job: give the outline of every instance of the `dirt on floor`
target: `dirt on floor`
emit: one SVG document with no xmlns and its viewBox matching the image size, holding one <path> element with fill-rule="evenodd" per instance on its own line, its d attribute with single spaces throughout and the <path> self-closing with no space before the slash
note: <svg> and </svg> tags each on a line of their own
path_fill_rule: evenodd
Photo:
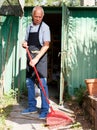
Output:
<svg viewBox="0 0 97 130">
<path fill-rule="evenodd" d="M 13 107 L 13 108 L 9 116 L 6 120 L 6 128 L 9 128 L 4 130 L 92 130 L 92 126 L 90 122 L 88 121 L 87 117 L 84 113 L 82 109 L 82 108 L 79 107 L 78 103 L 69 101 L 64 103 L 64 105 L 63 106 L 59 106 L 57 102 L 54 100 L 56 99 L 50 98 L 50 102 L 53 108 L 53 109 L 58 110 L 60 110 L 73 119 L 74 122 L 67 125 L 62 124 L 58 125 L 50 126 L 46 125 L 46 121 L 44 120 L 42 120 L 38 119 L 38 117 L 39 113 L 34 114 L 22 115 L 21 112 L 23 109 L 27 107 L 27 99 L 26 97 L 22 97 L 22 101 L 21 99 L 20 102 L 15 104 Z M 36 99 L 37 101 L 37 106 L 39 109 L 40 111 L 41 100 L 39 95 Z"/>
</svg>

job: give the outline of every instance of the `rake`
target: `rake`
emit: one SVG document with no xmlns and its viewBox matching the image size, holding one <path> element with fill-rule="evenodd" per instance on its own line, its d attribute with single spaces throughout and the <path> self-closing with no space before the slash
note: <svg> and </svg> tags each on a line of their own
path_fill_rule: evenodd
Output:
<svg viewBox="0 0 97 130">
<path fill-rule="evenodd" d="M 60 125 L 64 123 L 64 125 L 65 125 L 69 124 L 73 122 L 73 119 L 67 115 L 65 115 L 67 114 L 63 112 L 58 110 L 54 110 L 50 103 L 50 102 L 47 96 L 43 85 L 40 78 L 37 70 L 35 66 L 33 66 L 34 71 L 36 75 L 38 81 L 44 95 L 46 99 L 46 100 L 50 107 L 50 111 L 47 115 L 46 120 L 47 123 L 45 123 L 49 126 L 59 125 L 58 124 Z M 26 48 L 26 51 L 31 62 L 32 58 L 32 57 L 28 48 Z"/>
</svg>

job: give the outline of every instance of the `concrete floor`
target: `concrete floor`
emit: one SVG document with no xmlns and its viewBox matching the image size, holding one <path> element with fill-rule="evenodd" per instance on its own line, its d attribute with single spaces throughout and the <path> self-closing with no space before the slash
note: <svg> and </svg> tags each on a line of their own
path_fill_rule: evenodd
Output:
<svg viewBox="0 0 97 130">
<path fill-rule="evenodd" d="M 13 108 L 9 116 L 6 120 L 6 129 L 4 130 L 91 130 L 89 126 L 89 124 L 85 118 L 85 117 L 79 114 L 79 118 L 77 115 L 77 114 L 79 111 L 79 109 L 75 109 L 75 107 L 79 108 L 76 106 L 74 106 L 74 111 L 70 110 L 71 109 L 67 106 L 69 105 L 65 103 L 64 106 L 59 106 L 59 97 L 58 99 L 59 93 L 59 89 L 58 89 L 56 84 L 52 84 L 54 85 L 49 85 L 49 99 L 50 103 L 54 110 L 58 110 L 58 112 L 61 107 L 61 111 L 62 111 L 67 115 L 72 116 L 72 117 L 74 120 L 76 116 L 76 122 L 75 122 L 77 126 L 75 128 L 71 128 L 72 124 L 65 126 L 67 125 L 62 124 L 59 126 L 57 125 L 53 127 L 51 126 L 46 126 L 46 120 L 42 120 L 38 119 L 39 113 L 26 115 L 21 115 L 21 111 L 25 108 L 27 107 L 27 96 L 22 96 L 21 101 L 18 103 L 14 104 Z M 40 96 L 38 96 L 36 97 L 37 101 L 37 106 L 39 109 L 40 110 L 41 103 L 41 99 Z M 80 122 L 80 127 L 79 125 Z"/>
<path fill-rule="evenodd" d="M 24 96 L 24 98 L 23 96 L 21 102 L 14 105 L 12 110 L 9 116 L 6 121 L 6 126 L 9 128 L 11 128 L 11 130 L 51 130 L 49 129 L 54 130 L 62 130 L 62 127 L 63 127 L 63 130 L 65 130 L 64 127 L 64 126 L 61 126 L 61 129 L 58 129 L 58 127 L 56 128 L 55 126 L 54 128 L 45 126 L 46 125 L 46 121 L 44 120 L 42 120 L 38 119 L 39 113 L 26 115 L 27 116 L 21 115 L 21 111 L 26 107 L 27 107 L 27 97 Z M 57 110 L 59 106 L 58 103 L 58 94 L 59 96 L 58 92 L 59 93 L 56 85 L 52 86 L 53 85 L 49 85 L 49 98 L 51 106 L 53 106 L 53 109 L 56 110 Z M 38 96 L 36 98 L 37 102 L 37 106 L 40 110 L 41 103 L 41 99 L 40 96 Z"/>
</svg>

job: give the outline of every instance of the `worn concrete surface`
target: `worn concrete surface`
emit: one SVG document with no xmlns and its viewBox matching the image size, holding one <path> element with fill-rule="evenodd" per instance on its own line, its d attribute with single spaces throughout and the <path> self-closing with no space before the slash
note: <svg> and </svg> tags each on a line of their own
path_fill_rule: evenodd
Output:
<svg viewBox="0 0 97 130">
<path fill-rule="evenodd" d="M 62 106 L 61 109 L 63 111 L 74 119 L 76 118 L 76 122 L 78 122 L 77 125 L 77 127 L 73 128 L 71 128 L 72 124 L 68 125 L 69 126 L 62 125 L 59 127 L 60 126 L 49 127 L 45 126 L 47 121 L 38 119 L 39 113 L 26 115 L 21 115 L 21 111 L 25 108 L 27 107 L 27 97 L 22 97 L 22 100 L 18 103 L 14 105 L 12 110 L 9 116 L 6 120 L 6 124 L 7 128 L 11 128 L 9 129 L 4 129 L 7 130 L 91 130 L 89 122 L 87 122 L 87 121 L 83 115 L 84 114 L 79 113 L 79 111 L 78 106 L 74 105 L 74 109 L 72 107 L 72 110 L 68 107 L 68 104 L 65 104 L 65 106 Z M 49 88 L 49 95 L 50 93 L 49 97 L 50 103 L 54 110 L 58 109 L 58 111 L 60 106 L 58 104 L 58 98 L 54 98 L 59 96 L 58 95 L 59 92 L 55 90 L 57 89 L 56 86 L 52 86 L 50 90 Z M 37 96 L 37 106 L 40 110 L 41 101 L 40 96 Z M 80 122 L 80 127 L 78 123 Z M 80 111 L 81 112 L 82 112 L 81 108 Z M 73 109 L 74 111 L 72 111 Z"/>
<path fill-rule="evenodd" d="M 47 130 L 52 129 L 57 130 L 57 128 L 49 128 L 46 126 L 44 125 L 46 125 L 46 121 L 45 120 L 41 120 L 38 118 L 39 114 L 39 113 L 32 114 L 22 115 L 21 112 L 24 108 L 26 105 L 25 106 L 26 102 L 25 104 L 26 101 L 22 101 L 24 102 L 18 103 L 15 105 L 14 105 L 12 110 L 9 116 L 6 121 L 6 125 L 12 130 Z M 58 109 L 58 105 L 54 102 L 50 100 L 51 104 L 55 110 Z M 37 97 L 37 107 L 40 108 L 41 101 L 40 97 L 41 96 Z M 61 129 L 63 127 L 62 125 Z"/>
</svg>

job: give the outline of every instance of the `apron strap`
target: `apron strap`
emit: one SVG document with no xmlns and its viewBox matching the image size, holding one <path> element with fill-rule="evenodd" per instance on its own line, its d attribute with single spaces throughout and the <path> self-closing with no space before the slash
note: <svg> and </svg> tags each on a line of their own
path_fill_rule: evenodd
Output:
<svg viewBox="0 0 97 130">
<path fill-rule="evenodd" d="M 38 34 L 40 29 L 40 28 L 42 24 L 42 23 L 41 21 L 39 28 L 38 29 Z"/>
</svg>

